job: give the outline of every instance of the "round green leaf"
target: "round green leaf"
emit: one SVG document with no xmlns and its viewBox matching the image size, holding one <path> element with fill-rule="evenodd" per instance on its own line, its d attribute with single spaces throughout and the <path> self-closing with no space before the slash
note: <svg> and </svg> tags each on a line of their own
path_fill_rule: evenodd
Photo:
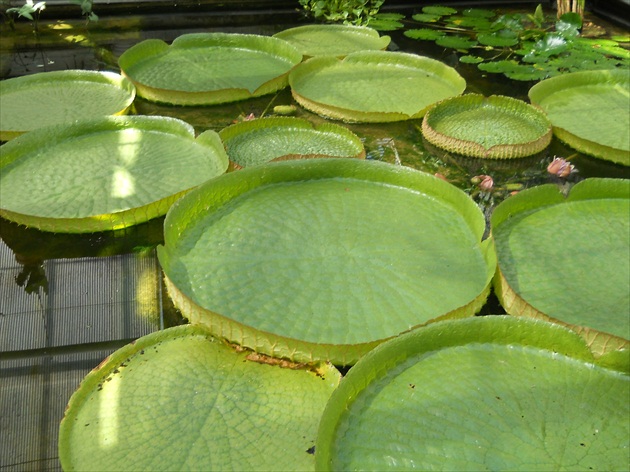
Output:
<svg viewBox="0 0 630 472">
<path fill-rule="evenodd" d="M 115 73 L 78 70 L 66 70 L 40 73 L 4 80 L 0 89 L 0 141 L 8 141 L 28 131 L 41 127 L 60 124 L 69 124 L 75 121 L 96 118 L 103 116 L 124 114 L 135 98 L 135 87 L 130 81 Z"/>
<path fill-rule="evenodd" d="M 450 15 L 457 13 L 457 10 L 449 7 L 435 6 L 426 6 L 422 8 L 422 12 L 426 14 L 437 15 L 441 16 Z"/>
<path fill-rule="evenodd" d="M 231 162 L 239 168 L 268 162 L 273 160 L 307 158 L 314 157 L 352 157 L 361 158 L 365 157 L 365 150 L 359 137 L 346 128 L 332 123 L 324 123 L 316 127 L 307 120 L 289 117 L 274 117 L 241 122 L 230 126 L 224 129 L 219 133 Z"/>
<path fill-rule="evenodd" d="M 422 127 L 423 135 L 431 144 L 455 153 L 482 158 L 518 158 L 536 154 L 548 146 L 552 137 L 552 129 L 551 124 L 543 112 L 524 102 L 510 97 L 498 96 L 485 97 L 478 94 L 468 94 L 445 100 L 431 108 L 424 117 Z"/>
<path fill-rule="evenodd" d="M 514 80 L 522 80 L 527 81 L 544 79 L 549 76 L 550 72 L 546 68 L 537 67 L 537 65 L 521 64 L 513 60 L 501 60 L 503 61 L 490 62 L 486 62 L 478 64 L 479 69 L 486 72 L 497 73 L 503 73 L 505 76 Z"/>
<path fill-rule="evenodd" d="M 386 49 L 392 39 L 388 36 L 380 36 L 376 30 L 370 27 L 348 25 L 330 24 L 320 25 L 306 25 L 288 29 L 275 34 L 274 37 L 287 41 L 296 47 L 301 54 L 311 57 L 325 55 L 344 56 L 352 52 L 363 50 L 379 50 Z"/>
<path fill-rule="evenodd" d="M 165 245 L 158 248 L 158 256 L 166 276 L 167 288 L 177 307 L 193 322 L 208 325 L 213 333 L 268 355 L 302 361 L 325 358 L 340 364 L 351 364 L 375 345 L 388 338 L 440 317 L 470 316 L 483 305 L 496 266 L 491 240 L 481 240 L 485 229 L 484 217 L 471 199 L 455 187 L 431 175 L 375 161 L 335 158 L 286 161 L 243 169 L 212 180 L 178 201 L 165 218 Z"/>
<path fill-rule="evenodd" d="M 414 20 L 422 23 L 435 22 L 441 18 L 441 15 L 422 13 L 418 13 L 420 14 L 416 14 L 412 15 L 412 19 Z"/>
<path fill-rule="evenodd" d="M 628 442 L 630 434 L 630 378 L 628 374 L 596 364 L 584 343 L 576 334 L 560 326 L 544 322 L 501 316 L 490 316 L 436 323 L 386 342 L 369 353 L 354 366 L 330 398 L 320 424 L 316 449 L 317 470 L 446 470 L 469 471 L 492 470 L 535 471 L 564 470 L 627 470 L 630 465 Z"/>
<path fill-rule="evenodd" d="M 475 46 L 478 44 L 477 41 L 471 40 L 465 36 L 457 35 L 446 35 L 436 40 L 436 44 L 441 47 L 465 50 Z"/>
<path fill-rule="evenodd" d="M 149 100 L 181 105 L 208 105 L 241 100 L 271 93 L 286 87 L 288 73 L 292 67 L 301 61 L 302 56 L 294 46 L 278 38 L 248 34 L 218 33 L 194 33 L 178 36 L 169 47 L 164 41 L 156 39 L 145 40 L 126 50 L 119 58 L 119 64 L 123 72 L 136 86 L 140 96 Z"/>
<path fill-rule="evenodd" d="M 522 192 L 502 202 L 492 215 L 492 232 L 496 242 L 499 270 L 495 289 L 506 311 L 511 314 L 558 320 L 584 332 L 597 355 L 620 346 L 627 346 L 630 338 L 630 296 L 627 285 L 630 278 L 630 182 L 626 180 L 608 179 L 587 179 L 574 186 L 566 199 L 553 184 L 537 187 Z M 609 333 L 605 336 L 596 336 L 597 332 Z"/>
<path fill-rule="evenodd" d="M 469 55 L 459 56 L 459 61 L 463 63 L 472 64 L 478 64 L 484 61 L 484 58 L 477 56 Z"/>
<path fill-rule="evenodd" d="M 529 91 L 529 97 L 532 103 L 542 108 L 547 114 L 554 127 L 554 133 L 561 139 L 580 151 L 607 160 L 626 165 L 630 165 L 630 91 L 630 77 L 625 69 L 600 71 L 584 71 L 565 74 L 545 80 L 533 86 Z"/>
<path fill-rule="evenodd" d="M 498 47 L 506 47 L 513 46 L 519 43 L 519 38 L 514 32 L 510 31 L 501 31 L 497 32 L 477 35 L 477 39 L 480 44 L 489 46 Z"/>
<path fill-rule="evenodd" d="M 331 365 L 280 367 L 279 363 L 252 353 L 239 352 L 210 336 L 205 329 L 188 325 L 172 328 L 146 336 L 116 351 L 87 376 L 69 401 L 59 432 L 59 453 L 62 466 L 65 471 L 110 470 L 313 470 L 312 450 L 319 420 L 327 399 L 340 380 L 339 372 Z"/>
<path fill-rule="evenodd" d="M 422 28 L 418 29 L 411 29 L 405 30 L 403 34 L 408 37 L 413 39 L 424 40 L 429 40 L 433 41 L 446 35 L 443 31 L 427 28 Z"/>
<path fill-rule="evenodd" d="M 172 203 L 191 188 L 224 172 L 228 165 L 228 160 L 217 133 L 208 130 L 195 139 L 193 127 L 183 121 L 164 117 L 130 116 L 105 118 L 42 128 L 26 133 L 0 147 L 0 216 L 19 223 L 46 231 L 63 232 L 92 232 L 118 229 L 140 223 L 165 214 Z"/>
<path fill-rule="evenodd" d="M 397 121 L 421 117 L 429 106 L 442 99 L 461 94 L 466 86 L 465 80 L 452 68 L 432 59 L 407 53 L 380 51 L 363 51 L 350 54 L 342 60 L 329 56 L 313 58 L 295 67 L 290 75 L 289 80 L 294 98 L 304 107 L 326 117 L 348 121 L 371 122 Z"/>
</svg>

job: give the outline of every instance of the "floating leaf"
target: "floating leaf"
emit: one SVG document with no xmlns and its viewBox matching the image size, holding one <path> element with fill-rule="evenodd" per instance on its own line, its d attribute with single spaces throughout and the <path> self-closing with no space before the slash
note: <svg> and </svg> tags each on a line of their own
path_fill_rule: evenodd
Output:
<svg viewBox="0 0 630 472">
<path fill-rule="evenodd" d="M 473 64 L 477 64 L 483 62 L 484 58 L 477 56 L 468 55 L 464 55 L 459 57 L 459 61 L 463 63 Z"/>
<path fill-rule="evenodd" d="M 471 40 L 464 36 L 458 35 L 448 35 L 439 38 L 435 41 L 437 45 L 443 47 L 452 48 L 460 50 L 466 50 L 475 46 L 478 44 L 476 41 Z"/>
<path fill-rule="evenodd" d="M 379 50 L 386 49 L 392 39 L 388 36 L 380 36 L 375 29 L 361 26 L 330 24 L 322 25 L 306 25 L 288 29 L 275 34 L 274 37 L 288 42 L 294 46 L 302 55 L 311 57 L 325 55 L 344 56 L 352 52 L 363 50 Z"/>
<path fill-rule="evenodd" d="M 583 22 L 581 15 L 575 12 L 569 12 L 563 14 L 556 23 L 556 30 L 559 24 L 563 23 L 567 25 L 571 25 L 574 29 L 578 30 L 582 28 Z M 565 26 L 560 26 L 561 29 L 566 28 Z"/>
<path fill-rule="evenodd" d="M 531 65 L 524 65 L 512 60 L 502 60 L 504 61 L 486 62 L 478 64 L 479 69 L 486 72 L 497 73 L 501 73 L 514 80 L 539 80 L 548 77 L 549 72 L 545 69 L 539 69 Z"/>
<path fill-rule="evenodd" d="M 486 34 L 478 34 L 477 39 L 480 44 L 489 46 L 498 47 L 507 47 L 517 45 L 519 41 L 518 37 L 514 32 L 502 30 L 497 32 Z"/>
<path fill-rule="evenodd" d="M 413 29 L 405 30 L 403 34 L 408 37 L 413 39 L 424 40 L 429 40 L 433 41 L 443 37 L 447 34 L 445 32 L 438 30 L 426 28 L 422 28 L 420 29 Z"/>
<path fill-rule="evenodd" d="M 275 160 L 309 158 L 316 157 L 342 157 L 361 158 L 365 157 L 365 151 L 360 138 L 345 127 L 331 123 L 324 123 L 318 126 L 313 125 L 310 121 L 304 119 L 288 117 L 271 117 L 241 122 L 230 126 L 220 131 L 220 135 L 230 160 L 236 168 L 247 167 Z"/>
<path fill-rule="evenodd" d="M 12 139 L 28 131 L 50 125 L 70 124 L 75 121 L 98 118 L 102 116 L 124 114 L 135 98 L 135 88 L 129 80 L 111 72 L 102 72 L 79 70 L 67 70 L 40 73 L 4 80 L 0 89 L 0 140 L 5 141 Z"/>
<path fill-rule="evenodd" d="M 217 335 L 269 355 L 288 358 L 300 362 L 323 358 L 344 365 L 353 363 L 366 352 L 388 338 L 441 317 L 469 317 L 485 302 L 487 288 L 496 268 L 491 240 L 481 240 L 486 226 L 482 213 L 471 199 L 455 187 L 431 175 L 381 162 L 352 159 L 310 159 L 266 164 L 232 172 L 207 183 L 178 201 L 165 220 L 165 245 L 158 247 L 158 256 L 166 277 L 167 287 L 176 306 L 193 322 L 206 325 Z"/>
<path fill-rule="evenodd" d="M 342 60 L 329 56 L 325 56 L 309 59 L 293 69 L 289 79 L 293 96 L 302 106 L 325 117 L 355 122 L 382 122 L 397 121 L 421 117 L 429 106 L 442 99 L 461 94 L 465 87 L 465 81 L 455 70 L 436 60 L 408 53 L 381 51 L 362 51 L 350 54 Z"/>
<path fill-rule="evenodd" d="M 627 112 L 630 108 L 630 78 L 626 70 L 620 69 L 574 72 L 551 78 L 533 86 L 529 91 L 529 97 L 532 103 L 538 105 L 546 112 L 554 127 L 554 133 L 561 139 L 582 152 L 625 165 L 630 165 L 630 116 Z"/>
<path fill-rule="evenodd" d="M 316 450 L 316 468 L 322 471 L 358 470 L 390 471 L 401 470 L 439 470 L 462 471 L 500 470 L 520 471 L 577 470 L 627 470 L 630 465 L 627 443 L 630 432 L 630 378 L 628 374 L 628 351 L 620 352 L 610 368 L 604 360 L 596 361 L 580 337 L 566 328 L 548 323 L 505 316 L 491 316 L 438 323 L 401 336 L 377 347 L 352 368 L 328 401 L 319 429 Z"/>
<path fill-rule="evenodd" d="M 422 8 L 422 12 L 427 14 L 443 16 L 447 15 L 451 15 L 457 13 L 457 10 L 449 7 L 433 6 L 426 6 Z"/>
<path fill-rule="evenodd" d="M 0 147 L 0 216 L 19 223 L 46 231 L 63 232 L 91 232 L 112 230 L 134 225 L 165 214 L 171 204 L 192 188 L 224 172 L 229 163 L 218 134 L 209 130 L 195 138 L 192 126 L 178 119 L 154 116 L 124 116 L 82 121 L 69 125 L 62 125 L 40 128 L 20 136 Z"/>
<path fill-rule="evenodd" d="M 370 19 L 368 23 L 369 27 L 379 31 L 394 31 L 403 28 L 404 24 L 401 22 L 396 20 L 388 19 L 374 18 L 376 19 Z"/>
<path fill-rule="evenodd" d="M 158 39 L 145 40 L 126 50 L 119 58 L 119 64 L 123 72 L 136 86 L 140 96 L 149 100 L 181 105 L 207 105 L 242 100 L 275 92 L 287 86 L 288 73 L 303 57 L 294 46 L 278 38 L 249 34 L 221 33 L 192 33 L 179 36 L 169 45 Z"/>
<path fill-rule="evenodd" d="M 299 366 L 247 352 L 238 352 L 199 327 L 184 325 L 147 335 L 113 353 L 85 378 L 70 400 L 59 430 L 59 457 L 64 470 L 248 470 L 312 470 L 314 465 L 312 451 L 320 417 L 328 398 L 340 380 L 339 372 L 331 365 Z"/>
<path fill-rule="evenodd" d="M 490 30 L 492 25 L 490 21 L 485 18 L 481 17 L 469 16 L 452 16 L 448 18 L 448 24 L 460 28 L 471 28 L 475 30 L 480 31 Z"/>
<path fill-rule="evenodd" d="M 541 56 L 544 58 L 548 57 L 552 55 L 556 55 L 568 49 L 569 45 L 566 40 L 562 35 L 555 33 L 549 33 L 542 39 L 536 42 L 530 52 L 522 58 L 527 62 L 536 62 L 535 56 Z"/>
<path fill-rule="evenodd" d="M 422 126 L 423 136 L 432 144 L 450 152 L 474 157 L 503 159 L 524 157 L 538 153 L 548 146 L 552 137 L 552 127 L 544 112 L 522 101 L 510 97 L 498 96 L 485 97 L 478 94 L 468 94 L 441 101 L 429 110 L 423 120 Z"/>
<path fill-rule="evenodd" d="M 414 14 L 412 17 L 413 20 L 426 23 L 434 22 L 438 21 L 441 17 L 440 15 L 432 14 L 421 13 L 419 14 Z"/>
<path fill-rule="evenodd" d="M 499 204 L 491 217 L 492 232 L 496 242 L 499 262 L 499 270 L 495 283 L 496 291 L 507 313 L 563 322 L 584 335 L 597 355 L 622 347 L 630 348 L 630 299 L 628 291 L 630 276 L 630 181 L 619 179 L 599 179 L 591 178 L 578 183 L 565 198 L 556 185 L 545 185 L 523 191 Z"/>
</svg>

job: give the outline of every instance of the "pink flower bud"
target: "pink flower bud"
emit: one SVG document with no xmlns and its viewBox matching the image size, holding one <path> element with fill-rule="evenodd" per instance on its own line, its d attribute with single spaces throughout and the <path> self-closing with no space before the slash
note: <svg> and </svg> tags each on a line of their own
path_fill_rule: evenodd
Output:
<svg viewBox="0 0 630 472">
<path fill-rule="evenodd" d="M 474 182 L 478 182 L 477 186 L 481 189 L 480 190 L 488 192 L 489 191 L 493 189 L 494 183 L 492 177 L 488 175 L 479 175 L 474 177 L 471 180 Z"/>
<path fill-rule="evenodd" d="M 547 172 L 558 177 L 563 178 L 567 177 L 574 172 L 574 165 L 570 164 L 570 162 L 560 157 L 554 157 L 554 160 L 549 164 L 547 168 Z"/>
</svg>

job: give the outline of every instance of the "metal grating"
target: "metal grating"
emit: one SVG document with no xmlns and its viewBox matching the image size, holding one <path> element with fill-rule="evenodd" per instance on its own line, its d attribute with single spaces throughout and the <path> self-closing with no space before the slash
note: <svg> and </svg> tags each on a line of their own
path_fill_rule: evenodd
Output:
<svg viewBox="0 0 630 472">
<path fill-rule="evenodd" d="M 114 350 L 136 338 L 154 331 L 163 326 L 161 311 L 161 275 L 154 250 L 142 255 L 130 254 L 107 257 L 93 257 L 70 259 L 51 259 L 31 264 L 18 262 L 9 248 L 0 240 L 0 438 L 0 471 L 60 470 L 57 450 L 58 426 L 69 398 L 84 376 Z"/>
</svg>

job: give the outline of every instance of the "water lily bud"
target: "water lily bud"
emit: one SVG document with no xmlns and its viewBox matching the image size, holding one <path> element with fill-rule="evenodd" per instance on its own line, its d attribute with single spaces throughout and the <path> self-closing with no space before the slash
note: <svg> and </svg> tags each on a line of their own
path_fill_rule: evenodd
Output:
<svg viewBox="0 0 630 472">
<path fill-rule="evenodd" d="M 493 189 L 494 183 L 492 177 L 488 175 L 479 175 L 472 178 L 470 182 L 476 183 L 481 190 L 487 192 Z"/>
<path fill-rule="evenodd" d="M 554 160 L 549 164 L 547 168 L 547 172 L 553 175 L 555 175 L 561 178 L 564 178 L 570 175 L 574 170 L 574 165 L 571 164 L 566 160 L 560 157 L 554 157 Z"/>
</svg>

